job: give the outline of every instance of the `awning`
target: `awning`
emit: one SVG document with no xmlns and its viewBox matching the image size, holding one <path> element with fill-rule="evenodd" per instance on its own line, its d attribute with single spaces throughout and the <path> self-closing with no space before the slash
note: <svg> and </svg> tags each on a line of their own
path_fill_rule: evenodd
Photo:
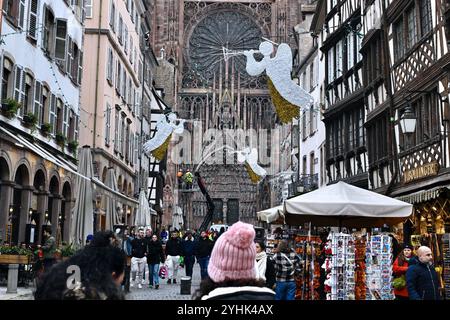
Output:
<svg viewBox="0 0 450 320">
<path fill-rule="evenodd" d="M 110 188 L 104 184 L 97 178 L 93 177 L 95 178 L 92 178 L 92 182 L 94 183 L 95 191 L 100 194 L 109 197 L 115 198 L 122 203 L 137 209 L 139 202 L 136 200 L 128 197 L 122 194 L 121 193 Z"/>
<path fill-rule="evenodd" d="M 38 145 L 31 142 L 27 139 L 19 134 L 13 134 L 8 130 L 0 126 L 0 130 L 1 130 L 20 144 L 44 159 L 67 171 L 87 180 L 90 180 L 97 186 L 96 191 L 99 193 L 109 197 L 116 197 L 120 198 L 120 201 L 132 207 L 136 208 L 138 205 L 138 201 L 135 200 L 124 195 L 117 191 L 115 191 L 108 187 L 95 177 L 91 179 L 77 172 L 77 166 L 69 161 L 63 159 L 56 155 L 52 154 L 44 148 Z"/>
<path fill-rule="evenodd" d="M 284 220 L 283 205 L 282 205 L 267 209 L 257 212 L 257 219 L 268 223 L 285 221 Z"/>
<path fill-rule="evenodd" d="M 450 186 L 438 186 L 440 187 L 436 187 L 429 190 L 424 190 L 420 191 L 407 195 L 396 197 L 396 199 L 412 204 L 420 203 L 423 202 L 437 198 L 443 190 L 445 188 L 449 188 Z"/>
</svg>

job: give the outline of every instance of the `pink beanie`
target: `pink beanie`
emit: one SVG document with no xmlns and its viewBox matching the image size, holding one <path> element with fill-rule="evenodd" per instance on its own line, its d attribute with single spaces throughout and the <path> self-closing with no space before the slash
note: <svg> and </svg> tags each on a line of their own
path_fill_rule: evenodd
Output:
<svg viewBox="0 0 450 320">
<path fill-rule="evenodd" d="M 221 282 L 227 279 L 231 280 L 248 279 L 256 278 L 256 270 L 255 266 L 256 256 L 256 250 L 254 242 L 255 234 L 254 227 L 250 224 L 244 223 L 239 221 L 233 225 L 218 238 L 214 246 L 208 266 L 208 273 L 210 278 L 215 282 Z"/>
</svg>

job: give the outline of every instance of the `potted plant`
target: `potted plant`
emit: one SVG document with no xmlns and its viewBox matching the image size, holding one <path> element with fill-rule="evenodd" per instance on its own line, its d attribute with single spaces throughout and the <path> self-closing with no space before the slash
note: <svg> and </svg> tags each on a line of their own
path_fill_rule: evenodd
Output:
<svg viewBox="0 0 450 320">
<path fill-rule="evenodd" d="M 29 257 L 33 254 L 30 250 L 16 246 L 0 246 L 0 264 L 28 264 L 29 261 Z"/>
<path fill-rule="evenodd" d="M 25 125 L 25 126 L 29 127 L 33 132 L 36 127 L 37 121 L 38 121 L 37 116 L 33 113 L 29 112 L 23 116 L 23 121 Z"/>
<path fill-rule="evenodd" d="M 69 151 L 73 153 L 75 156 L 76 152 L 78 145 L 78 141 L 74 140 L 73 140 L 68 143 L 68 147 Z"/>
<path fill-rule="evenodd" d="M 61 249 L 61 256 L 63 261 L 67 260 L 68 259 L 75 254 L 76 250 L 72 245 L 73 244 L 68 244 L 70 245 L 63 246 Z"/>
<path fill-rule="evenodd" d="M 66 137 L 61 133 L 56 133 L 55 137 L 57 144 L 61 146 L 62 147 L 64 147 L 66 139 Z"/>
<path fill-rule="evenodd" d="M 52 125 L 49 123 L 43 123 L 41 126 L 41 133 L 46 136 L 52 129 Z"/>
<path fill-rule="evenodd" d="M 11 118 L 15 116 L 18 110 L 21 106 L 21 103 L 20 103 L 14 99 L 10 98 L 7 98 L 2 101 L 2 110 L 5 115 L 9 118 Z"/>
</svg>

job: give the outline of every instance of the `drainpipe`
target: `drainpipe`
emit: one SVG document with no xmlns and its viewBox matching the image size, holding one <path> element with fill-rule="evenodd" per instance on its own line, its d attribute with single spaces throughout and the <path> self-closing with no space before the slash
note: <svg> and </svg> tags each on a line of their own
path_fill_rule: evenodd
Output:
<svg viewBox="0 0 450 320">
<path fill-rule="evenodd" d="M 99 76 L 100 54 L 100 50 L 101 30 L 102 16 L 103 0 L 100 0 L 99 18 L 98 27 L 98 34 L 97 55 L 96 77 L 96 83 L 94 107 L 95 109 L 94 114 L 93 135 L 93 139 L 92 148 L 95 149 L 96 147 L 96 143 L 97 121 L 98 100 L 99 82 Z"/>
</svg>

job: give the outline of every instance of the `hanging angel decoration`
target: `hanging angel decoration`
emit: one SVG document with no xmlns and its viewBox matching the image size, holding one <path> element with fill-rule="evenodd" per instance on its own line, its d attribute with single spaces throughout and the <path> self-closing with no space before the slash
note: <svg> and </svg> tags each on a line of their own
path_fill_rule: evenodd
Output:
<svg viewBox="0 0 450 320">
<path fill-rule="evenodd" d="M 292 51 L 288 44 L 283 43 L 278 46 L 274 59 L 270 57 L 274 49 L 273 44 L 269 41 L 263 41 L 259 47 L 259 51 L 251 50 L 247 50 L 242 53 L 247 57 L 246 71 L 252 76 L 257 76 L 266 71 L 268 78 L 268 87 L 276 111 L 282 123 L 288 123 L 294 118 L 299 117 L 300 111 L 300 107 L 307 107 L 313 103 L 312 96 L 291 79 L 292 65 Z M 258 52 L 265 56 L 259 62 L 254 59 L 254 54 Z"/>
<path fill-rule="evenodd" d="M 166 117 L 168 118 L 164 117 L 157 123 L 155 135 L 148 141 L 143 145 L 143 150 L 147 155 L 151 155 L 160 161 L 164 158 L 170 141 L 173 133 L 180 135 L 184 130 L 184 125 L 185 119 L 178 120 L 176 113 L 171 113 Z M 179 122 L 177 125 L 177 120 Z"/>
<path fill-rule="evenodd" d="M 238 157 L 237 159 L 239 163 L 244 163 L 246 169 L 249 175 L 252 182 L 257 183 L 263 179 L 267 174 L 266 170 L 262 168 L 262 167 L 258 165 L 257 160 L 258 156 L 256 148 L 251 149 L 246 147 L 243 151 L 237 151 Z"/>
</svg>

